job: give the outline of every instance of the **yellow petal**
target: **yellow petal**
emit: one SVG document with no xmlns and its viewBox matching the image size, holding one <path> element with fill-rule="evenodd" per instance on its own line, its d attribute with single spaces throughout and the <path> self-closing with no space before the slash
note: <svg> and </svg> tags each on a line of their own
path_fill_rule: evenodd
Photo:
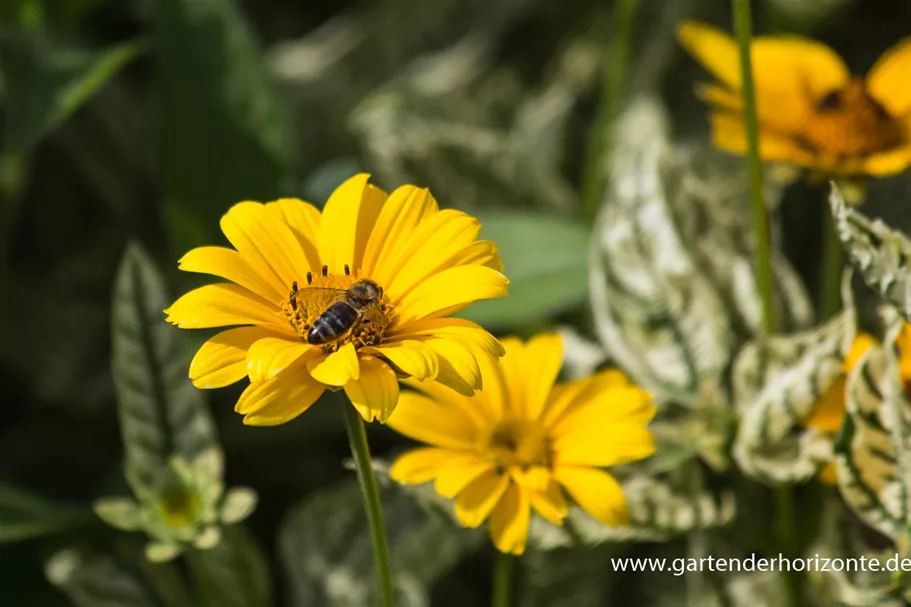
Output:
<svg viewBox="0 0 911 607">
<path fill-rule="evenodd" d="M 440 469 L 460 453 L 449 449 L 433 448 L 420 448 L 408 452 L 398 457 L 393 464 L 390 470 L 390 477 L 395 481 L 402 484 L 419 484 L 435 479 Z"/>
<path fill-rule="evenodd" d="M 389 293 L 395 297 L 399 297 L 430 276 L 444 269 L 457 266 L 460 259 L 480 234 L 481 224 L 477 219 L 457 210 L 445 209 L 424 220 L 412 234 L 407 242 L 399 267 L 385 266 L 377 269 L 377 276 L 386 279 Z"/>
<path fill-rule="evenodd" d="M 803 423 L 806 428 L 812 428 L 833 436 L 838 433 L 843 423 L 846 411 L 845 393 L 846 385 L 845 378 L 841 377 L 836 380 L 814 405 L 809 416 Z"/>
<path fill-rule="evenodd" d="M 384 358 L 410 377 L 422 380 L 436 378 L 439 369 L 439 365 L 435 352 L 424 344 L 415 340 L 406 340 L 385 344 L 381 346 L 363 348 L 359 353 L 378 355 Z"/>
<path fill-rule="evenodd" d="M 425 219 L 439 210 L 438 204 L 427 189 L 420 189 L 409 184 L 398 188 L 391 193 L 381 209 L 367 244 L 362 264 L 363 275 L 370 276 L 384 284 L 377 272 L 381 267 L 398 267 L 403 254 L 402 248 L 418 225 Z"/>
<path fill-rule="evenodd" d="M 316 271 L 322 266 L 317 249 L 318 236 L 320 228 L 321 219 L 319 210 L 311 204 L 298 199 L 290 198 L 284 198 L 266 204 L 267 209 L 286 223 L 294 234 L 308 263 L 308 267 L 299 269 L 302 274 L 307 270 Z"/>
<path fill-rule="evenodd" d="M 609 466 L 636 461 L 651 456 L 655 451 L 654 437 L 645 427 L 626 423 L 589 427 L 584 430 L 563 436 L 553 441 L 554 465 Z"/>
<path fill-rule="evenodd" d="M 476 358 L 467 347 L 460 343 L 444 339 L 429 339 L 423 343 L 433 351 L 437 359 L 438 368 L 435 380 L 465 396 L 471 396 L 476 388 L 481 388 L 481 379 L 480 372 Z"/>
<path fill-rule="evenodd" d="M 247 363 L 247 372 L 252 383 L 262 381 L 274 377 L 308 353 L 312 356 L 321 351 L 317 348 L 302 342 L 298 339 L 288 339 L 268 337 L 255 342 L 248 350 L 246 359 Z"/>
<path fill-rule="evenodd" d="M 820 162 L 819 158 L 800 146 L 793 138 L 764 128 L 761 124 L 759 136 L 760 156 L 766 161 L 782 162 L 810 168 L 817 167 Z M 739 115 L 720 112 L 715 112 L 712 117 L 713 140 L 716 147 L 726 151 L 738 154 L 745 154 L 747 146 L 745 126 Z"/>
<path fill-rule="evenodd" d="M 235 411 L 243 415 L 245 425 L 268 426 L 281 424 L 293 419 L 305 411 L 319 398 L 325 388 L 322 384 L 311 379 L 304 370 L 302 364 L 289 369 L 270 380 L 252 383 L 244 390 L 235 406 Z"/>
<path fill-rule="evenodd" d="M 220 332 L 205 342 L 196 353 L 190 365 L 189 376 L 196 388 L 218 388 L 237 382 L 246 376 L 246 359 L 247 351 L 254 342 L 275 335 L 259 327 L 242 327 Z"/>
<path fill-rule="evenodd" d="M 517 555 L 522 554 L 525 550 L 530 520 L 530 509 L 529 500 L 525 491 L 513 484 L 511 484 L 491 513 L 488 525 L 490 536 L 496 548 L 502 552 Z"/>
<path fill-rule="evenodd" d="M 429 398 L 423 394 L 407 391 L 400 394 L 398 403 L 387 424 L 398 432 L 415 440 L 437 446 L 455 449 L 471 449 L 481 436 L 482 428 L 476 420 L 465 414 L 464 410 L 453 397 L 465 398 L 450 390 L 446 392 L 439 391 L 434 394 L 435 398 Z"/>
<path fill-rule="evenodd" d="M 825 463 L 820 468 L 818 472 L 818 478 L 823 483 L 835 487 L 839 486 L 838 479 L 837 468 L 831 463 Z"/>
<path fill-rule="evenodd" d="M 507 382 L 514 387 L 513 402 L 521 409 L 521 413 L 528 419 L 538 419 L 543 411 L 561 369 L 563 361 L 563 341 L 559 333 L 548 333 L 535 336 L 512 354 L 507 346 L 507 354 L 501 360 L 507 375 Z M 507 359 L 512 359 L 513 364 L 508 364 Z"/>
<path fill-rule="evenodd" d="M 695 89 L 697 96 L 703 101 L 719 109 L 727 110 L 731 113 L 738 113 L 742 111 L 743 103 L 740 95 L 722 86 L 711 84 L 698 84 Z"/>
<path fill-rule="evenodd" d="M 251 267 L 281 293 L 288 291 L 295 280 L 299 280 L 306 271 L 311 269 L 296 237 L 288 225 L 274 212 L 259 202 L 242 202 L 234 205 L 221 219 L 221 228 L 225 235 Z"/>
<path fill-rule="evenodd" d="M 281 301 L 288 295 L 278 290 L 273 282 L 265 280 L 253 270 L 240 253 L 232 249 L 221 247 L 208 246 L 193 249 L 184 255 L 179 261 L 179 269 L 189 272 L 208 274 L 223 278 L 239 285 L 268 301 Z"/>
<path fill-rule="evenodd" d="M 885 52 L 877 61 L 868 73 L 866 81 L 868 91 L 893 117 L 907 117 L 911 110 L 911 83 L 908 78 L 911 73 L 911 38 L 906 38 Z"/>
<path fill-rule="evenodd" d="M 491 422 L 495 420 L 487 415 L 488 411 L 481 401 L 484 397 L 483 393 L 474 391 L 469 395 L 465 395 L 436 380 L 419 381 L 415 380 L 409 380 L 404 383 L 422 395 L 464 417 L 471 421 L 475 433 L 480 434 L 482 429 L 491 426 Z"/>
<path fill-rule="evenodd" d="M 361 173 L 348 179 L 336 188 L 327 201 L 322 214 L 320 227 L 318 249 L 322 263 L 328 265 L 330 273 L 342 275 L 346 264 L 354 271 L 360 267 L 364 251 L 386 197 L 383 191 L 367 183 L 369 178 L 369 174 Z"/>
<path fill-rule="evenodd" d="M 291 330 L 286 322 L 282 322 L 277 308 L 240 286 L 226 283 L 203 286 L 187 293 L 181 297 L 165 311 L 168 321 L 182 328 L 209 328 L 236 325 L 257 325 L 271 328 L 282 334 L 290 334 Z"/>
<path fill-rule="evenodd" d="M 557 466 L 554 471 L 555 478 L 567 491 L 573 500 L 583 509 L 596 519 L 609 526 L 621 526 L 629 524 L 629 514 L 626 500 L 621 487 L 611 474 L 594 468 Z"/>
<path fill-rule="evenodd" d="M 872 176 L 883 176 L 894 175 L 902 172 L 911 165 L 911 146 L 907 145 L 889 151 L 872 154 L 862 160 L 862 167 L 858 172 Z"/>
<path fill-rule="evenodd" d="M 546 487 L 543 491 L 529 491 L 527 492 L 532 508 L 541 516 L 550 522 L 556 525 L 561 525 L 568 514 L 568 507 L 564 498 L 562 490 L 557 482 L 551 477 Z"/>
<path fill-rule="evenodd" d="M 426 318 L 439 311 L 459 307 L 466 307 L 477 300 L 501 297 L 507 294 L 508 281 L 502 273 L 485 266 L 461 266 L 448 269 L 432 276 L 415 287 L 398 302 L 397 311 L 400 315 L 402 325 Z"/>
<path fill-rule="evenodd" d="M 324 384 L 331 386 L 342 387 L 352 380 L 357 380 L 360 376 L 360 365 L 357 353 L 353 344 L 349 342 L 323 359 L 317 358 L 307 361 L 307 367 L 312 377 Z"/>
<path fill-rule="evenodd" d="M 386 423 L 395 408 L 399 398 L 399 388 L 398 381 L 393 370 L 385 363 L 376 357 L 364 356 L 360 361 L 361 366 L 359 378 L 350 380 L 344 387 L 346 394 L 353 405 L 368 423 L 378 419 L 382 423 Z"/>
<path fill-rule="evenodd" d="M 550 426 L 551 435 L 558 440 L 563 439 L 570 441 L 572 436 L 589 431 L 593 428 L 607 428 L 620 425 L 645 427 L 654 416 L 655 408 L 650 395 L 632 384 L 624 386 L 611 386 L 610 384 L 598 383 L 595 390 L 580 392 L 572 406 L 566 409 L 562 416 Z"/>
<path fill-rule="evenodd" d="M 877 339 L 866 333 L 858 333 L 855 338 L 844 361 L 844 372 L 847 374 L 851 372 L 863 356 L 870 348 L 878 345 Z M 911 353 L 911 348 L 903 348 L 900 335 L 898 344 L 901 351 Z M 901 334 L 905 335 L 906 330 Z M 911 341 L 909 341 L 909 346 L 911 346 Z"/>
<path fill-rule="evenodd" d="M 484 460 L 477 453 L 467 451 L 459 453 L 451 452 L 454 456 L 439 469 L 435 481 L 435 488 L 438 494 L 446 498 L 453 498 L 469 484 L 484 474 L 493 469 L 491 462 Z"/>
<path fill-rule="evenodd" d="M 570 412 L 577 407 L 583 406 L 591 401 L 594 395 L 602 394 L 616 388 L 622 388 L 630 385 L 628 380 L 622 372 L 613 369 L 605 370 L 585 379 L 556 384 L 549 397 L 548 402 L 540 419 L 543 427 L 551 429 Z"/>
<path fill-rule="evenodd" d="M 463 526 L 473 528 L 478 527 L 487 517 L 511 484 L 507 475 L 497 473 L 492 470 L 483 474 L 465 487 L 456 498 L 454 511 L 458 520 Z"/>
<path fill-rule="evenodd" d="M 415 321 L 407 324 L 397 323 L 387 333 L 387 341 L 397 341 L 405 339 L 418 339 L 422 337 L 431 337 L 454 340 L 464 344 L 475 350 L 481 350 L 493 357 L 502 356 L 505 351 L 497 339 L 477 324 L 468 320 L 456 318 L 430 318 Z"/>
<path fill-rule="evenodd" d="M 756 37 L 751 44 L 751 50 L 756 94 L 757 112 L 761 122 L 790 131 L 799 129 L 807 115 L 813 111 L 816 102 L 828 93 L 844 86 L 850 80 L 850 73 L 839 56 L 831 48 L 812 40 L 790 36 L 786 37 Z M 741 87 L 738 50 L 733 39 L 723 31 L 708 25 L 690 21 L 685 23 L 679 30 L 679 37 L 682 44 L 690 53 L 732 91 L 737 92 Z"/>
</svg>

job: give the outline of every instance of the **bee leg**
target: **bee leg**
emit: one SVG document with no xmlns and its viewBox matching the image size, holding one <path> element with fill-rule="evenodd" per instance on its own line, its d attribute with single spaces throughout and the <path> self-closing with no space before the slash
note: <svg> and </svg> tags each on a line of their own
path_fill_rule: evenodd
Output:
<svg viewBox="0 0 911 607">
<path fill-rule="evenodd" d="M 350 268 L 348 264 L 345 264 L 344 267 L 344 274 L 347 276 L 351 275 L 350 274 Z"/>
<path fill-rule="evenodd" d="M 322 276 L 324 277 L 328 276 L 328 267 L 327 265 L 323 265 L 322 268 Z"/>
<path fill-rule="evenodd" d="M 312 284 L 313 277 L 311 272 L 308 271 L 306 274 L 306 280 L 308 285 Z"/>
</svg>

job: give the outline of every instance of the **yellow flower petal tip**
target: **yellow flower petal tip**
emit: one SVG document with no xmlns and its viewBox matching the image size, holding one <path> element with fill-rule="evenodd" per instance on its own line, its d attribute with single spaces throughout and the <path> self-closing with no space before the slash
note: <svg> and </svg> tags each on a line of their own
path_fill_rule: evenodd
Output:
<svg viewBox="0 0 911 607">
<path fill-rule="evenodd" d="M 486 521 L 492 541 L 499 551 L 518 554 L 524 551 L 532 512 L 559 526 L 568 515 L 568 500 L 572 500 L 596 519 L 612 526 L 628 524 L 629 514 L 621 486 L 603 467 L 640 460 L 655 452 L 654 439 L 646 427 L 656 412 L 650 397 L 618 371 L 604 371 L 586 379 L 565 383 L 557 381 L 563 357 L 562 339 L 556 334 L 542 334 L 526 342 L 513 338 L 501 339 L 496 347 L 506 352 L 501 358 L 489 357 L 481 361 L 482 389 L 467 396 L 434 381 L 407 382 L 415 391 L 403 392 L 387 424 L 397 431 L 428 446 L 403 454 L 393 463 L 391 476 L 395 481 L 409 484 L 433 481 L 438 494 L 454 501 L 456 518 L 465 527 L 478 527 Z"/>
<path fill-rule="evenodd" d="M 854 179 L 900 173 L 911 164 L 911 87 L 906 86 L 907 74 L 911 68 L 911 43 L 903 41 L 885 53 L 864 78 L 852 76 L 840 57 L 825 44 L 794 36 L 764 36 L 750 41 L 759 133 L 760 154 L 765 161 L 799 167 L 828 178 L 840 177 Z M 732 37 L 714 26 L 686 20 L 677 27 L 677 37 L 683 47 L 717 79 L 717 84 L 697 87 L 697 95 L 711 107 L 712 140 L 720 149 L 737 154 L 746 153 L 746 132 L 742 111 L 738 48 Z"/>
<path fill-rule="evenodd" d="M 252 382 L 236 405 L 248 425 L 275 425 L 300 414 L 326 389 L 344 389 L 365 419 L 386 421 L 399 401 L 398 381 L 413 377 L 439 380 L 464 391 L 465 385 L 475 383 L 480 360 L 497 354 L 496 340 L 480 327 L 449 316 L 478 300 L 506 296 L 508 280 L 494 268 L 503 266 L 493 244 L 478 240 L 480 222 L 464 213 L 440 207 L 428 190 L 404 185 L 389 195 L 369 183 L 370 174 L 360 173 L 347 179 L 331 194 L 322 211 L 298 198 L 282 198 L 269 202 L 244 201 L 233 204 L 219 223 L 232 247 L 202 247 L 189 251 L 178 260 L 180 270 L 211 275 L 221 280 L 186 293 L 163 312 L 167 321 L 182 328 L 227 328 L 200 347 L 189 374 L 196 387 L 222 387 L 248 377 Z"/>
</svg>

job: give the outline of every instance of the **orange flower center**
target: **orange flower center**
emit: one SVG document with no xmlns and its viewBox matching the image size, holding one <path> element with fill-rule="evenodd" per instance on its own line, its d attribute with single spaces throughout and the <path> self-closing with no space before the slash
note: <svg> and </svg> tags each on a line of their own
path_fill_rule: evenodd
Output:
<svg viewBox="0 0 911 607">
<path fill-rule="evenodd" d="M 815 152 L 839 158 L 861 157 L 895 148 L 905 142 L 906 136 L 902 123 L 890 115 L 885 108 L 870 95 L 862 79 L 854 77 L 844 88 L 832 91 L 817 101 L 814 113 L 809 117 L 800 139 L 803 146 Z"/>
<path fill-rule="evenodd" d="M 501 421 L 495 426 L 488 437 L 485 449 L 500 471 L 513 467 L 527 468 L 533 466 L 541 466 L 550 467 L 552 459 L 550 443 L 545 433 L 538 423 L 530 420 L 514 418 L 509 418 Z"/>
<path fill-rule="evenodd" d="M 303 341 L 307 341 L 315 324 L 319 324 L 320 336 L 328 341 L 318 344 L 328 353 L 334 352 L 344 345 L 352 343 L 358 348 L 381 343 L 386 330 L 392 321 L 393 308 L 386 300 L 381 290 L 378 298 L 366 302 L 351 288 L 365 279 L 350 274 L 347 265 L 345 275 L 330 275 L 324 265 L 319 276 L 308 272 L 302 281 L 294 284 L 288 298 L 282 305 L 282 313 Z"/>
</svg>

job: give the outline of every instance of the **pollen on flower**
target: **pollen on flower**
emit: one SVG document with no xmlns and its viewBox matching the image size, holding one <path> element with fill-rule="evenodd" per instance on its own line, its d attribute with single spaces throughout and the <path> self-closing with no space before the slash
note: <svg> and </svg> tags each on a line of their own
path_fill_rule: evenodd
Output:
<svg viewBox="0 0 911 607">
<path fill-rule="evenodd" d="M 802 146 L 814 152 L 839 158 L 862 157 L 892 149 L 906 143 L 903 124 L 887 112 L 885 108 L 870 95 L 864 81 L 854 77 L 845 87 L 829 92 L 816 103 L 815 111 L 809 118 L 799 139 Z"/>
<path fill-rule="evenodd" d="M 282 303 L 282 313 L 302 340 L 306 341 L 309 332 L 315 322 L 334 303 L 346 301 L 348 288 L 364 278 L 352 275 L 349 271 L 342 275 L 329 274 L 324 266 L 322 273 L 316 274 L 309 272 L 299 281 L 294 284 L 287 300 Z M 357 320 L 336 340 L 321 346 L 328 353 L 334 352 L 347 343 L 353 343 L 356 348 L 381 344 L 387 327 L 392 323 L 394 309 L 383 296 L 378 302 L 370 304 L 360 309 Z"/>
<path fill-rule="evenodd" d="M 499 470 L 504 471 L 511 467 L 527 468 L 533 466 L 539 466 L 550 467 L 552 462 L 552 449 L 547 435 L 537 422 L 531 420 L 516 418 L 508 418 L 500 421 L 493 427 L 486 441 L 486 451 Z"/>
</svg>

